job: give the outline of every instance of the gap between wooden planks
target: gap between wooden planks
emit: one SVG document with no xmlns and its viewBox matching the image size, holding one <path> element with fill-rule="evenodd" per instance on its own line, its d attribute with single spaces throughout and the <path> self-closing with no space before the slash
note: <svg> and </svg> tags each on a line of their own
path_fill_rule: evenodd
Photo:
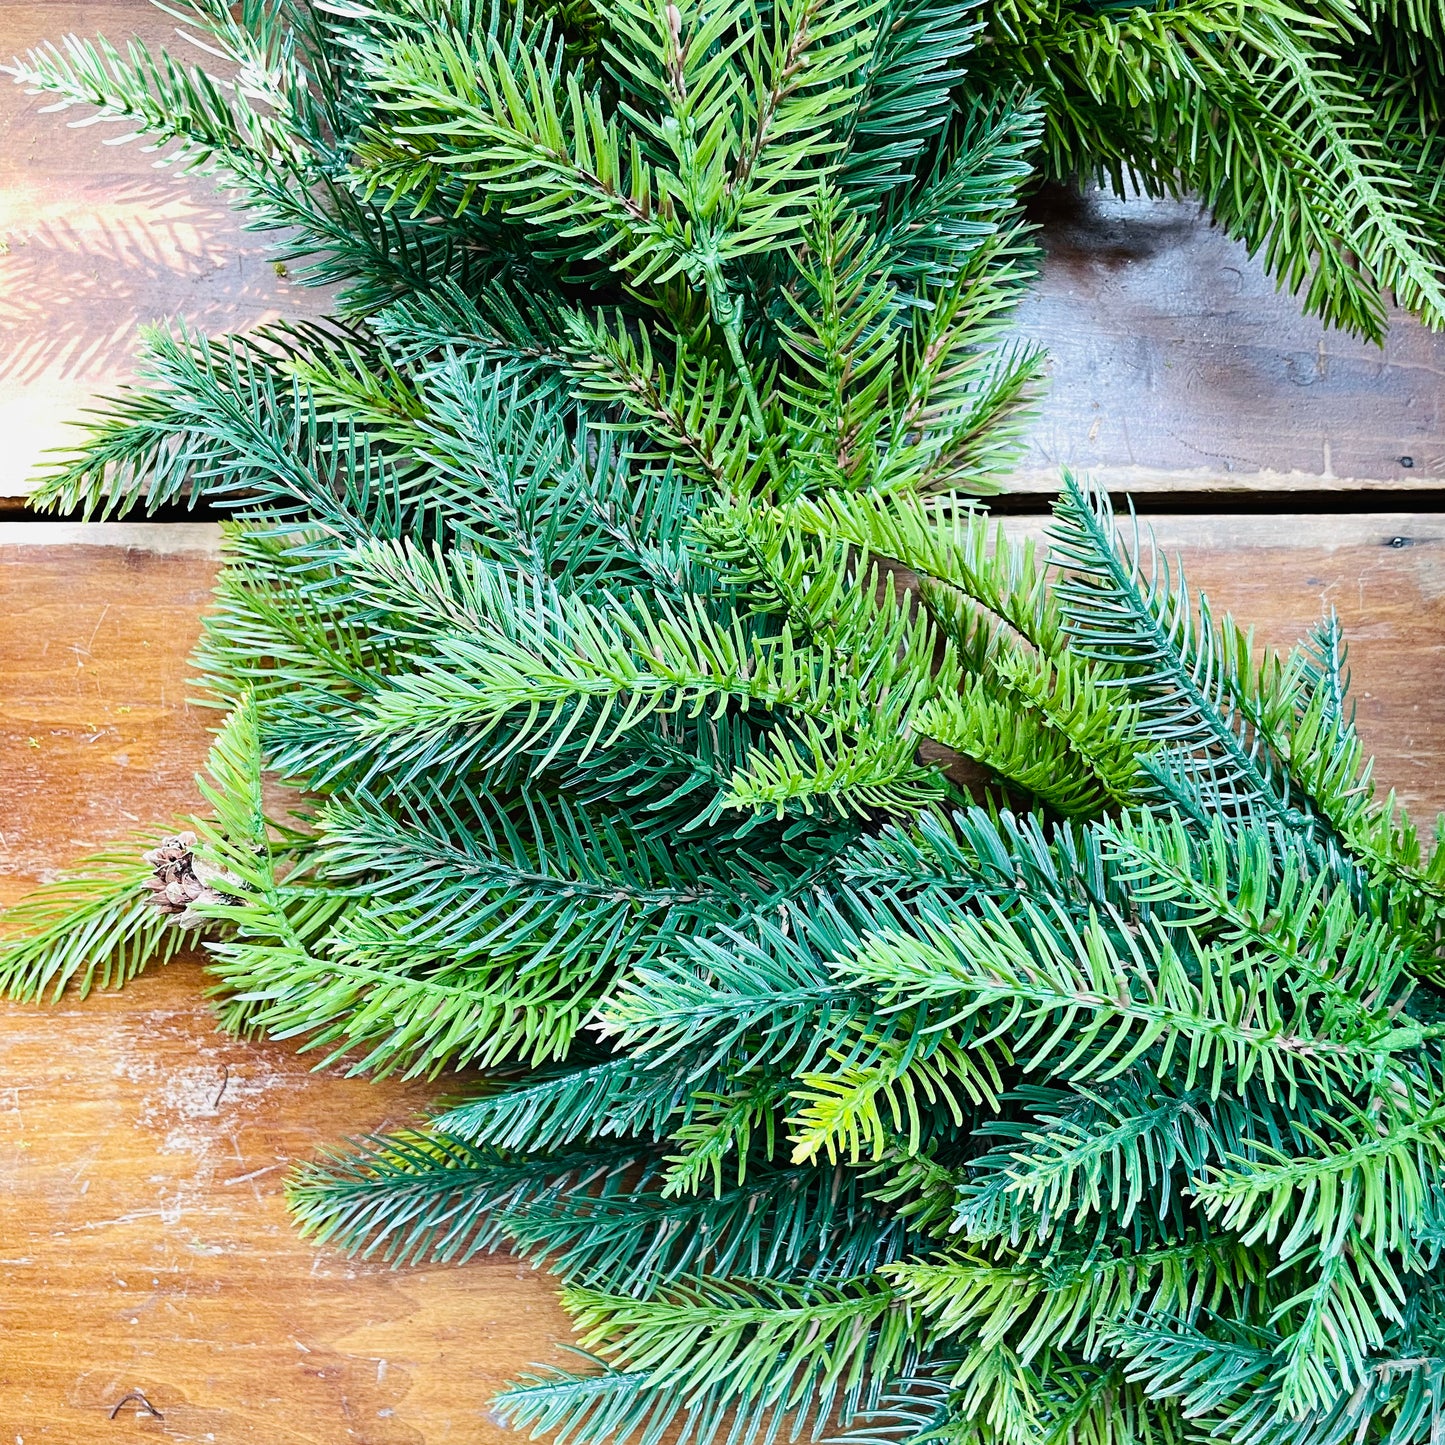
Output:
<svg viewBox="0 0 1445 1445">
<path fill-rule="evenodd" d="M 214 1030 L 194 959 L 140 980 L 122 993 L 44 1008 L 0 1004 L 0 1443 L 154 1438 L 233 1445 L 430 1445 L 501 1442 L 505 1433 L 485 1415 L 490 1392 L 528 1362 L 552 1359 L 567 1327 L 546 1278 L 503 1256 L 458 1268 L 392 1271 L 300 1241 L 284 1214 L 281 1191 L 287 1167 L 355 1133 L 405 1126 L 437 1093 L 431 1086 L 313 1074 L 296 1048 L 226 1039 Z M 187 703 L 188 658 L 216 567 L 216 529 L 203 526 L 0 525 L 0 902 L 95 846 L 188 812 L 212 714 Z M 1262 643 L 1288 646 L 1333 602 L 1349 630 L 1361 730 L 1385 784 L 1396 786 L 1424 825 L 1445 800 L 1445 517 L 1157 519 L 1160 541 L 1183 550 L 1192 582 L 1257 626 Z M 166 1416 L 161 1423 L 128 1405 L 102 1438 L 108 1408 L 137 1388 Z"/>
</svg>

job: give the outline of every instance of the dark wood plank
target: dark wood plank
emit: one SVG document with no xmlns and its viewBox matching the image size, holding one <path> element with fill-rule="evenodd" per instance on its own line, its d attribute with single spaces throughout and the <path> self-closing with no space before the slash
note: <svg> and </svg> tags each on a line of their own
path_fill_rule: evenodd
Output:
<svg viewBox="0 0 1445 1445">
<path fill-rule="evenodd" d="M 284 1215 L 281 1190 L 286 1168 L 350 1134 L 406 1124 L 435 1096 L 429 1086 L 313 1074 L 295 1048 L 230 1040 L 215 1033 L 198 964 L 192 959 L 113 995 L 47 1008 L 0 1005 L 0 1236 L 0 1422 L 26 1442 L 98 1439 L 108 1407 L 137 1387 L 165 1414 L 164 1426 L 127 1410 L 104 1438 L 266 1445 L 489 1445 L 504 1433 L 485 1416 L 491 1390 L 529 1361 L 550 1358 L 566 1327 L 547 1280 L 503 1257 L 455 1269 L 384 1270 L 299 1241 Z M 0 881 L 7 898 L 87 849 L 192 807 L 189 779 L 206 748 L 206 715 L 184 704 L 187 662 L 214 569 L 215 531 L 172 527 L 57 528 L 28 522 L 0 527 Z M 1262 641 L 1287 647 L 1333 602 L 1349 627 L 1362 731 L 1385 781 L 1398 787 L 1422 822 L 1445 803 L 1445 520 L 1428 515 L 1344 519 L 1281 516 L 1243 519 L 1160 518 L 1160 542 L 1183 552 L 1193 582 L 1258 625 Z"/>
<path fill-rule="evenodd" d="M 69 442 L 69 423 L 92 401 L 131 377 L 139 327 L 179 319 L 205 333 L 242 330 L 279 318 L 321 314 L 325 296 L 286 282 L 267 255 L 267 238 L 241 230 L 240 219 L 206 178 L 158 167 L 140 143 L 104 144 L 126 134 L 125 125 L 72 126 L 87 112 L 41 113 L 49 102 L 0 77 L 0 436 L 0 498 L 22 496 L 44 451 Z M 143 0 L 6 0 L 0 7 L 0 59 L 73 32 L 86 39 L 102 34 L 122 47 L 133 36 L 205 59 L 176 36 L 176 22 Z"/>
<path fill-rule="evenodd" d="M 1307 319 L 1242 246 L 1211 225 L 1193 201 L 1124 200 L 1096 192 L 1083 201 L 1052 193 L 1037 204 L 1044 259 L 1039 282 L 1023 305 L 1022 330 L 1049 351 L 1048 377 L 1017 487 L 1052 490 L 1060 463 L 1088 470 L 1115 489 L 1239 491 L 1438 489 L 1445 480 L 1445 340 L 1398 311 L 1382 348 Z"/>
<path fill-rule="evenodd" d="M 1218 491 L 1439 488 L 1445 480 L 1445 340 L 1399 316 L 1383 351 L 1301 317 L 1296 303 L 1188 202 L 1062 201 L 1056 196 L 1038 208 L 1045 256 L 1041 277 L 1024 308 L 1023 331 L 1051 351 L 1049 378 L 1016 483 L 1020 489 L 1051 490 L 1061 462 L 1088 469 L 1117 487 Z M 138 146 L 102 146 L 114 126 L 72 129 L 15 86 L 0 84 L 0 252 L 0 424 L 10 444 L 0 458 L 0 496 L 19 496 L 41 450 L 65 441 L 65 425 L 90 399 L 129 375 L 138 323 L 180 317 L 207 333 L 243 329 L 279 315 L 312 315 L 325 308 L 325 295 L 286 284 L 265 260 L 265 239 L 244 233 L 206 180 L 155 168 Z M 0 9 L 0 55 L 66 34 L 140 35 L 185 52 L 171 22 L 143 0 L 8 0 Z"/>
</svg>

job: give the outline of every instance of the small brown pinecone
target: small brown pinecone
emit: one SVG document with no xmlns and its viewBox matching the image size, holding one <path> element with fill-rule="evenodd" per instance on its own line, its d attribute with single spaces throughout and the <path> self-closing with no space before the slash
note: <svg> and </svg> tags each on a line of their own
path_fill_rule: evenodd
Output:
<svg viewBox="0 0 1445 1445">
<path fill-rule="evenodd" d="M 189 831 L 162 840 L 157 847 L 144 853 L 143 858 L 154 870 L 154 876 L 144 884 L 151 891 L 153 905 L 180 928 L 199 928 L 211 921 L 191 910 L 194 903 L 232 903 L 240 900 L 215 885 L 229 884 L 239 889 L 242 882 L 195 851 L 196 837 Z"/>
</svg>

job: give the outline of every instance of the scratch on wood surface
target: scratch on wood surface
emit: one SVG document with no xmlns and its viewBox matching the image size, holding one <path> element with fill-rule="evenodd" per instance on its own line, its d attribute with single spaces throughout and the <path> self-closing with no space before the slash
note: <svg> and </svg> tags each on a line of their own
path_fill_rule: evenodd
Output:
<svg viewBox="0 0 1445 1445">
<path fill-rule="evenodd" d="M 282 1162 L 262 1167 L 241 1175 L 224 1179 L 219 1182 L 224 1186 L 230 1186 L 250 1181 L 268 1175 L 286 1167 L 286 1163 Z"/>
</svg>

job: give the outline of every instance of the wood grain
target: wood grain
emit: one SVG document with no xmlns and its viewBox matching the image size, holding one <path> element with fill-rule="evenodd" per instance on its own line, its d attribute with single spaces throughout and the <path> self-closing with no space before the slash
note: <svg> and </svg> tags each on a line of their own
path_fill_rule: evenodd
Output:
<svg viewBox="0 0 1445 1445">
<path fill-rule="evenodd" d="M 202 1003 L 204 976 L 193 960 L 137 982 L 125 993 L 44 1009 L 8 1006 L 0 1014 L 0 1313 L 0 1423 L 28 1442 L 151 1439 L 255 1445 L 424 1445 L 497 1442 L 505 1433 L 486 1419 L 487 1400 L 509 1375 L 533 1360 L 552 1358 L 566 1325 L 545 1278 L 502 1256 L 459 1270 L 421 1269 L 390 1272 L 299 1240 L 284 1211 L 280 1185 L 290 1165 L 351 1134 L 406 1126 L 416 1118 L 430 1090 L 312 1073 L 293 1050 L 221 1037 Z M 133 1403 L 107 1428 L 108 1410 L 137 1389 L 165 1418 L 158 1421 Z"/>
<path fill-rule="evenodd" d="M 46 1008 L 0 1004 L 0 1438 L 79 1445 L 100 1438 L 271 1445 L 425 1445 L 500 1441 L 503 1432 L 484 1414 L 494 1389 L 530 1361 L 549 1358 L 566 1327 L 546 1280 L 503 1256 L 460 1270 L 389 1270 L 301 1242 L 285 1217 L 280 1190 L 288 1165 L 354 1134 L 405 1126 L 438 1094 L 433 1086 L 316 1075 L 295 1048 L 239 1042 L 216 1033 L 198 960 L 186 960 L 117 994 Z M 189 654 L 216 567 L 217 530 L 205 526 L 62 528 L 28 522 L 0 528 L 0 900 L 11 899 L 89 849 L 194 808 L 191 780 L 207 748 L 207 713 L 186 703 Z M 107 1410 L 136 1389 L 165 1415 L 159 1422 L 133 1404 L 109 1427 Z"/>
<path fill-rule="evenodd" d="M 1260 644 L 1283 650 L 1300 640 L 1331 605 L 1336 608 L 1347 631 L 1359 728 L 1365 745 L 1378 756 L 1377 779 L 1384 788 L 1394 788 L 1420 824 L 1431 825 L 1445 806 L 1445 668 L 1445 518 L 1438 513 L 1341 517 L 1166 517 L 1150 520 L 1161 547 L 1182 557 L 1192 585 L 1207 594 L 1212 604 L 1254 626 Z"/>
<path fill-rule="evenodd" d="M 1334 492 L 1439 489 L 1445 476 L 1445 340 L 1396 310 L 1383 348 L 1361 341 L 1300 314 L 1297 303 L 1190 201 L 1123 200 L 1096 192 L 1081 200 L 1054 192 L 1035 203 L 1044 257 L 1040 280 L 1022 305 L 1021 330 L 1049 352 L 1047 379 L 1015 489 L 1054 490 L 1060 463 L 1087 470 L 1114 490 L 1200 490 L 1226 493 L 1303 490 Z"/>
<path fill-rule="evenodd" d="M 1052 491 L 1061 462 L 1088 469 L 1112 487 L 1197 491 L 1436 489 L 1445 481 L 1445 339 L 1398 315 L 1383 350 L 1301 317 L 1296 302 L 1188 202 L 1123 201 L 1097 193 L 1081 201 L 1054 193 L 1035 205 L 1044 255 L 1041 277 L 1023 307 L 1022 330 L 1050 353 L 1047 384 L 1014 487 Z M 155 168 L 138 145 L 102 146 L 124 127 L 66 128 L 67 117 L 40 113 L 45 101 L 0 83 L 0 425 L 9 443 L 0 458 L 0 497 L 22 495 L 41 450 L 67 441 L 66 420 L 130 374 L 138 324 L 181 317 L 205 333 L 244 329 L 277 316 L 317 315 L 328 299 L 276 277 L 260 236 L 245 233 L 206 180 Z M 6 0 L 0 7 L 0 56 L 73 32 L 121 41 L 136 33 L 185 55 L 172 23 L 143 0 Z"/>
<path fill-rule="evenodd" d="M 107 840 L 190 810 L 194 771 L 207 746 L 206 711 L 187 704 L 188 658 L 216 571 L 217 530 L 197 524 L 138 529 L 117 523 L 85 530 L 44 523 L 13 523 L 0 528 L 0 761 L 0 904 L 12 900 L 20 884 L 49 877 L 67 861 Z M 67 547 L 62 539 L 79 534 L 93 545 Z"/>
<path fill-rule="evenodd" d="M 295 1048 L 225 1039 L 214 1031 L 199 964 L 190 959 L 113 995 L 47 1008 L 0 1005 L 0 1441 L 168 1440 L 236 1445 L 500 1445 L 504 1433 L 485 1415 L 491 1391 L 528 1361 L 552 1358 L 566 1326 L 545 1279 L 503 1257 L 461 1268 L 388 1271 L 299 1241 L 284 1215 L 280 1190 L 288 1166 L 351 1134 L 406 1124 L 434 1097 L 429 1086 L 313 1074 Z M 190 808 L 189 778 L 206 748 L 206 715 L 185 703 L 187 662 L 215 564 L 215 531 L 204 527 L 64 528 L 26 522 L 0 529 L 0 879 L 9 897 L 86 849 Z M 1183 551 L 1193 582 L 1258 625 L 1262 641 L 1286 647 L 1334 603 L 1349 629 L 1362 732 L 1386 783 L 1397 786 L 1423 822 L 1445 801 L 1445 519 L 1412 516 L 1351 518 L 1158 519 L 1160 542 Z M 112 1428 L 105 1412 L 135 1388 L 165 1414 L 161 1422 L 128 1405 Z"/>
<path fill-rule="evenodd" d="M 23 495 L 45 450 L 71 443 L 70 423 L 95 399 L 132 377 L 139 327 L 180 320 L 205 333 L 244 330 L 278 318 L 321 314 L 326 295 L 303 289 L 277 275 L 265 236 L 242 231 L 239 219 L 208 179 L 157 166 L 141 143 L 115 144 L 128 127 L 111 123 L 75 127 L 85 109 L 43 114 L 48 102 L 0 76 L 0 436 L 0 497 Z M 5 0 L 0 6 L 0 61 L 71 33 L 90 39 L 102 34 L 122 48 L 132 36 L 204 60 L 176 34 L 175 22 L 143 0 Z"/>
</svg>

